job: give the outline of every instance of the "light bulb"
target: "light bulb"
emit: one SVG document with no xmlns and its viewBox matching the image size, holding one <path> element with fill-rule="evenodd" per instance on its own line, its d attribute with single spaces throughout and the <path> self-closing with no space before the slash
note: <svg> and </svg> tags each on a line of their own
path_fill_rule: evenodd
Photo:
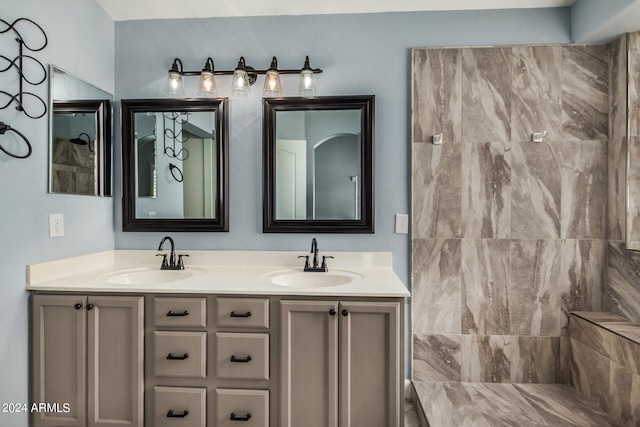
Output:
<svg viewBox="0 0 640 427">
<path fill-rule="evenodd" d="M 278 71 L 273 69 L 269 69 L 266 74 L 265 83 L 263 89 L 263 97 L 278 97 L 282 96 L 282 90 L 280 78 Z"/>
<path fill-rule="evenodd" d="M 317 89 L 313 72 L 311 69 L 303 69 L 300 74 L 300 77 L 298 87 L 298 94 L 302 96 L 315 96 L 317 93 Z"/>
<path fill-rule="evenodd" d="M 169 71 L 165 85 L 164 91 L 164 95 L 171 97 L 177 98 L 181 98 L 185 96 L 183 84 L 182 77 L 180 73 L 172 70 L 173 71 Z"/>
<path fill-rule="evenodd" d="M 209 71 L 204 70 L 201 72 L 200 79 L 198 85 L 198 95 L 206 97 L 215 97 L 217 94 L 217 90 L 215 82 L 213 73 Z"/>
<path fill-rule="evenodd" d="M 234 72 L 231 90 L 231 95 L 239 97 L 248 97 L 251 93 L 248 78 L 246 71 L 242 69 L 237 68 Z"/>
</svg>

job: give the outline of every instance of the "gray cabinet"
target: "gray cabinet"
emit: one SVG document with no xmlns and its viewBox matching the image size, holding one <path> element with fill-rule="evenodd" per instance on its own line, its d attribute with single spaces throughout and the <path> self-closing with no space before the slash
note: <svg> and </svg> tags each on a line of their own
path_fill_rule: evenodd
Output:
<svg viewBox="0 0 640 427">
<path fill-rule="evenodd" d="M 402 425 L 402 340 L 401 302 L 350 302 L 303 300 L 290 301 L 284 300 L 281 304 L 281 408 L 281 426 L 287 427 L 398 427 Z"/>
<path fill-rule="evenodd" d="M 143 408 L 143 298 L 134 296 L 120 297 L 103 296 L 49 295 L 35 294 L 32 298 L 32 403 L 48 403 L 47 411 L 32 413 L 32 425 L 36 427 L 42 426 L 89 427 L 142 426 Z"/>
</svg>

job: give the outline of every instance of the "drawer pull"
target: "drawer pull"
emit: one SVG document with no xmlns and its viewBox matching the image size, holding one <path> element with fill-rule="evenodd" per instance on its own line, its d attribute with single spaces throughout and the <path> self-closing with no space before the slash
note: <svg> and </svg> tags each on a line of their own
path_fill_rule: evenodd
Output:
<svg viewBox="0 0 640 427">
<path fill-rule="evenodd" d="M 235 414 L 236 413 L 231 413 L 230 416 L 230 420 L 233 421 L 249 421 L 251 418 L 251 413 L 247 413 L 244 417 L 240 417 Z"/>
<path fill-rule="evenodd" d="M 233 354 L 230 359 L 230 362 L 239 363 L 247 363 L 251 361 L 253 357 L 249 356 L 245 357 L 247 358 L 236 358 L 235 354 L 234 356 Z"/>
<path fill-rule="evenodd" d="M 170 311 L 165 315 L 168 317 L 181 317 L 188 316 L 190 311 L 186 310 L 185 311 L 180 313 L 176 313 L 172 311 Z"/>
<path fill-rule="evenodd" d="M 188 353 L 186 353 L 182 356 L 174 356 L 174 354 L 173 353 L 169 353 L 166 358 L 168 360 L 184 360 L 188 358 L 189 357 Z"/>
<path fill-rule="evenodd" d="M 249 311 L 245 313 L 236 313 L 235 311 L 231 311 L 230 316 L 231 317 L 246 318 L 251 317 L 252 314 L 251 311 Z"/>
<path fill-rule="evenodd" d="M 186 410 L 182 413 L 174 413 L 174 411 L 173 410 L 169 410 L 166 415 L 166 417 L 171 418 L 184 418 L 189 414 L 188 410 Z"/>
</svg>

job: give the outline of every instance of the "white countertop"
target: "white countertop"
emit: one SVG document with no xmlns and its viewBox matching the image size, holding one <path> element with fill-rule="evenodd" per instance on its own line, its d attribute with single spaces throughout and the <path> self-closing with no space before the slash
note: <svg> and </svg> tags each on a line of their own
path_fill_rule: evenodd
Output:
<svg viewBox="0 0 640 427">
<path fill-rule="evenodd" d="M 194 275 L 182 280 L 144 283 L 113 283 L 112 279 L 119 274 L 140 269 L 148 271 L 160 270 L 161 258 L 155 256 L 159 251 L 135 250 L 114 250 L 31 265 L 27 266 L 27 291 L 69 292 L 172 293 L 271 295 L 385 297 L 409 297 L 410 293 L 392 269 L 391 253 L 381 252 L 366 253 L 358 252 L 341 252 L 321 253 L 319 257 L 331 255 L 335 258 L 327 260 L 329 274 L 344 272 L 357 276 L 356 280 L 349 284 L 334 286 L 293 287 L 275 284 L 269 279 L 279 272 L 301 272 L 305 261 L 297 256 L 308 254 L 299 252 L 235 251 L 203 251 L 177 250 L 176 254 L 188 254 L 189 258 L 184 258 L 185 271 Z M 321 281 L 323 273 L 303 273 L 318 276 Z"/>
</svg>

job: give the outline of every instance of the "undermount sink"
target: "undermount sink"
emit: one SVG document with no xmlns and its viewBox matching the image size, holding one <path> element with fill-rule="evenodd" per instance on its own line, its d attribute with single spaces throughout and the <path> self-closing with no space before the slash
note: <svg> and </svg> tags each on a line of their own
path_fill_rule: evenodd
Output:
<svg viewBox="0 0 640 427">
<path fill-rule="evenodd" d="M 301 270 L 283 270 L 270 273 L 263 276 L 263 279 L 268 281 L 273 284 L 286 287 L 299 288 L 330 287 L 351 284 L 362 279 L 362 275 L 354 272 L 339 270 L 332 270 L 325 272 L 305 272 Z"/>
<path fill-rule="evenodd" d="M 204 274 L 205 270 L 197 268 L 186 268 L 183 270 L 162 270 L 157 267 L 149 267 L 145 268 L 136 268 L 109 273 L 98 277 L 98 281 L 106 282 L 114 284 L 129 285 L 174 282 L 185 280 L 198 275 Z"/>
</svg>

